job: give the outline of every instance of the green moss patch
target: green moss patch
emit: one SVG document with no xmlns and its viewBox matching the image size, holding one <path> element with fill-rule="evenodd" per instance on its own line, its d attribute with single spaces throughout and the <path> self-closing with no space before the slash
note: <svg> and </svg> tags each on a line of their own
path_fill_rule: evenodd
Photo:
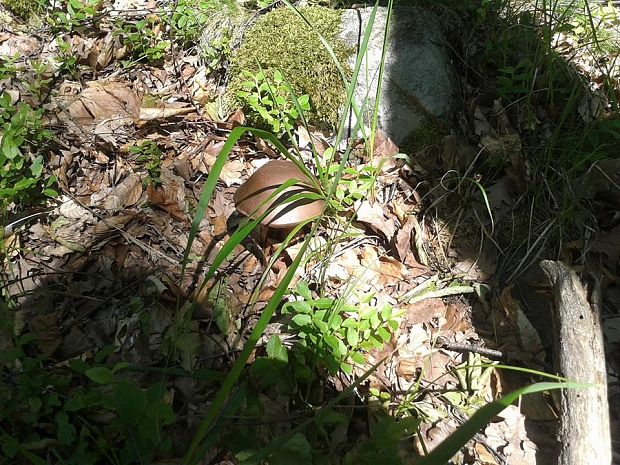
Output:
<svg viewBox="0 0 620 465">
<path fill-rule="evenodd" d="M 24 20 L 29 20 L 35 13 L 39 13 L 42 9 L 40 4 L 35 0 L 3 0 L 2 3 L 4 6 L 14 14 Z"/>
<path fill-rule="evenodd" d="M 439 145 L 442 139 L 449 134 L 448 126 L 444 123 L 434 118 L 429 117 L 424 120 L 421 125 L 410 133 L 401 144 L 401 151 L 408 154 L 414 154 L 421 150 L 434 145 Z"/>
<path fill-rule="evenodd" d="M 322 7 L 306 7 L 299 10 L 314 27 L 309 27 L 295 12 L 288 8 L 278 8 L 262 16 L 247 32 L 241 45 L 231 57 L 230 66 L 231 81 L 228 88 L 227 97 L 230 106 L 243 106 L 237 94 L 246 78 L 241 71 L 246 70 L 255 74 L 262 69 L 266 76 L 273 76 L 274 70 L 280 70 L 291 85 L 297 96 L 309 94 L 311 109 L 306 116 L 309 122 L 323 128 L 334 128 L 337 124 L 339 110 L 343 107 L 346 96 L 345 87 L 340 74 L 320 40 L 317 31 L 330 43 L 338 60 L 344 66 L 353 51 L 338 39 L 341 23 L 341 12 Z"/>
</svg>

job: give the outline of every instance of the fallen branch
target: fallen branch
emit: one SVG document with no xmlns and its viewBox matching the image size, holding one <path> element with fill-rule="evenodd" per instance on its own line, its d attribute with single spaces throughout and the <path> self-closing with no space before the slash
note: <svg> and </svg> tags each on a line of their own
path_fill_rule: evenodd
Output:
<svg viewBox="0 0 620 465">
<path fill-rule="evenodd" d="M 560 444 L 559 465 L 611 464 L 611 447 L 605 359 L 601 322 L 597 309 L 589 304 L 586 291 L 574 271 L 561 262 L 544 260 L 540 265 L 552 285 L 554 298 L 553 314 L 556 366 L 560 375 L 574 381 L 594 384 L 592 388 L 583 390 L 567 389 L 562 391 L 560 409 L 561 413 L 558 439 Z"/>
</svg>

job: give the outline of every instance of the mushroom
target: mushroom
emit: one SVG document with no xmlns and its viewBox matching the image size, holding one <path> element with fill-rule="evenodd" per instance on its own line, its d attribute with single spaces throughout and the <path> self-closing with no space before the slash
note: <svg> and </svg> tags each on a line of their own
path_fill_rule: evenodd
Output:
<svg viewBox="0 0 620 465">
<path fill-rule="evenodd" d="M 261 167 L 243 184 L 238 188 L 234 195 L 235 206 L 239 212 L 253 219 L 260 217 L 265 211 L 270 211 L 261 222 L 264 227 L 281 229 L 291 228 L 306 220 L 310 219 L 321 214 L 325 205 L 325 201 L 321 199 L 310 199 L 304 198 L 289 202 L 283 202 L 295 194 L 317 192 L 308 176 L 289 160 L 274 160 L 267 163 Z M 274 191 L 288 180 L 296 180 L 300 182 L 287 188 L 278 194 L 270 198 Z"/>
</svg>

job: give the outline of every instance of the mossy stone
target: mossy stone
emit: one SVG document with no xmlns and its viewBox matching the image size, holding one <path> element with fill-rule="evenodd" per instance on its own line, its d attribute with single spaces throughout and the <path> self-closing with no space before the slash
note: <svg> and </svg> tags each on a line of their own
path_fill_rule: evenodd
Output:
<svg viewBox="0 0 620 465">
<path fill-rule="evenodd" d="M 342 77 L 332 59 L 320 40 L 317 31 L 329 42 L 337 58 L 347 72 L 346 63 L 353 50 L 340 41 L 338 37 L 341 25 L 341 13 L 328 8 L 312 6 L 298 9 L 313 27 L 309 27 L 293 10 L 284 7 L 275 9 L 259 18 L 248 30 L 240 46 L 233 54 L 230 61 L 230 70 L 231 78 L 227 93 L 227 100 L 230 107 L 242 105 L 236 94 L 241 89 L 241 85 L 247 78 L 243 76 L 242 71 L 246 70 L 256 74 L 262 69 L 266 76 L 273 76 L 273 71 L 280 70 L 288 81 L 297 96 L 309 94 L 311 109 L 305 117 L 311 123 L 321 128 L 333 128 L 337 126 L 338 117 L 346 98 L 346 92 Z"/>
</svg>

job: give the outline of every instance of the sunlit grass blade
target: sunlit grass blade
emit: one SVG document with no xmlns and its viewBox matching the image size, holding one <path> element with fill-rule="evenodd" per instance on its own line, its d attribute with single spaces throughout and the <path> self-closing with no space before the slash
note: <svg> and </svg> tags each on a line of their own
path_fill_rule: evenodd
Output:
<svg viewBox="0 0 620 465">
<path fill-rule="evenodd" d="M 188 243 L 183 255 L 181 273 L 181 283 L 184 276 L 193 242 L 198 232 L 200 224 L 203 219 L 216 186 L 221 172 L 228 159 L 229 155 L 236 143 L 242 135 L 250 130 L 250 128 L 240 126 L 233 129 L 221 150 L 205 182 L 193 220 L 190 229 L 188 239 Z"/>
<path fill-rule="evenodd" d="M 200 289 L 202 289 L 205 285 L 215 274 L 220 266 L 232 252 L 236 246 L 240 244 L 261 222 L 266 216 L 270 214 L 272 210 L 268 210 L 254 220 L 250 220 L 240 226 L 225 243 L 220 251 L 216 255 L 206 274 Z M 319 200 L 324 198 L 318 194 L 305 193 L 293 194 L 275 207 L 278 207 L 287 203 L 293 203 L 302 200 Z M 297 183 L 293 179 L 288 184 L 284 184 L 273 193 L 272 196 L 277 196 L 288 187 Z"/>
<path fill-rule="evenodd" d="M 267 304 L 238 357 L 228 374 L 200 425 L 183 460 L 184 465 L 195 464 L 202 458 L 196 453 L 201 447 L 202 441 L 210 431 L 223 409 L 230 393 L 242 372 L 245 365 L 255 347 L 288 289 L 289 284 L 294 276 L 312 237 L 312 232 L 306 238 L 296 257 L 291 264 L 285 275 Z"/>
<path fill-rule="evenodd" d="M 523 395 L 552 390 L 557 389 L 570 388 L 572 389 L 593 387 L 589 384 L 570 382 L 541 382 L 516 390 L 497 400 L 487 404 L 475 412 L 468 421 L 462 425 L 429 454 L 417 462 L 417 465 L 434 465 L 448 463 L 451 458 L 479 431 L 491 422 L 493 418 Z"/>
</svg>

